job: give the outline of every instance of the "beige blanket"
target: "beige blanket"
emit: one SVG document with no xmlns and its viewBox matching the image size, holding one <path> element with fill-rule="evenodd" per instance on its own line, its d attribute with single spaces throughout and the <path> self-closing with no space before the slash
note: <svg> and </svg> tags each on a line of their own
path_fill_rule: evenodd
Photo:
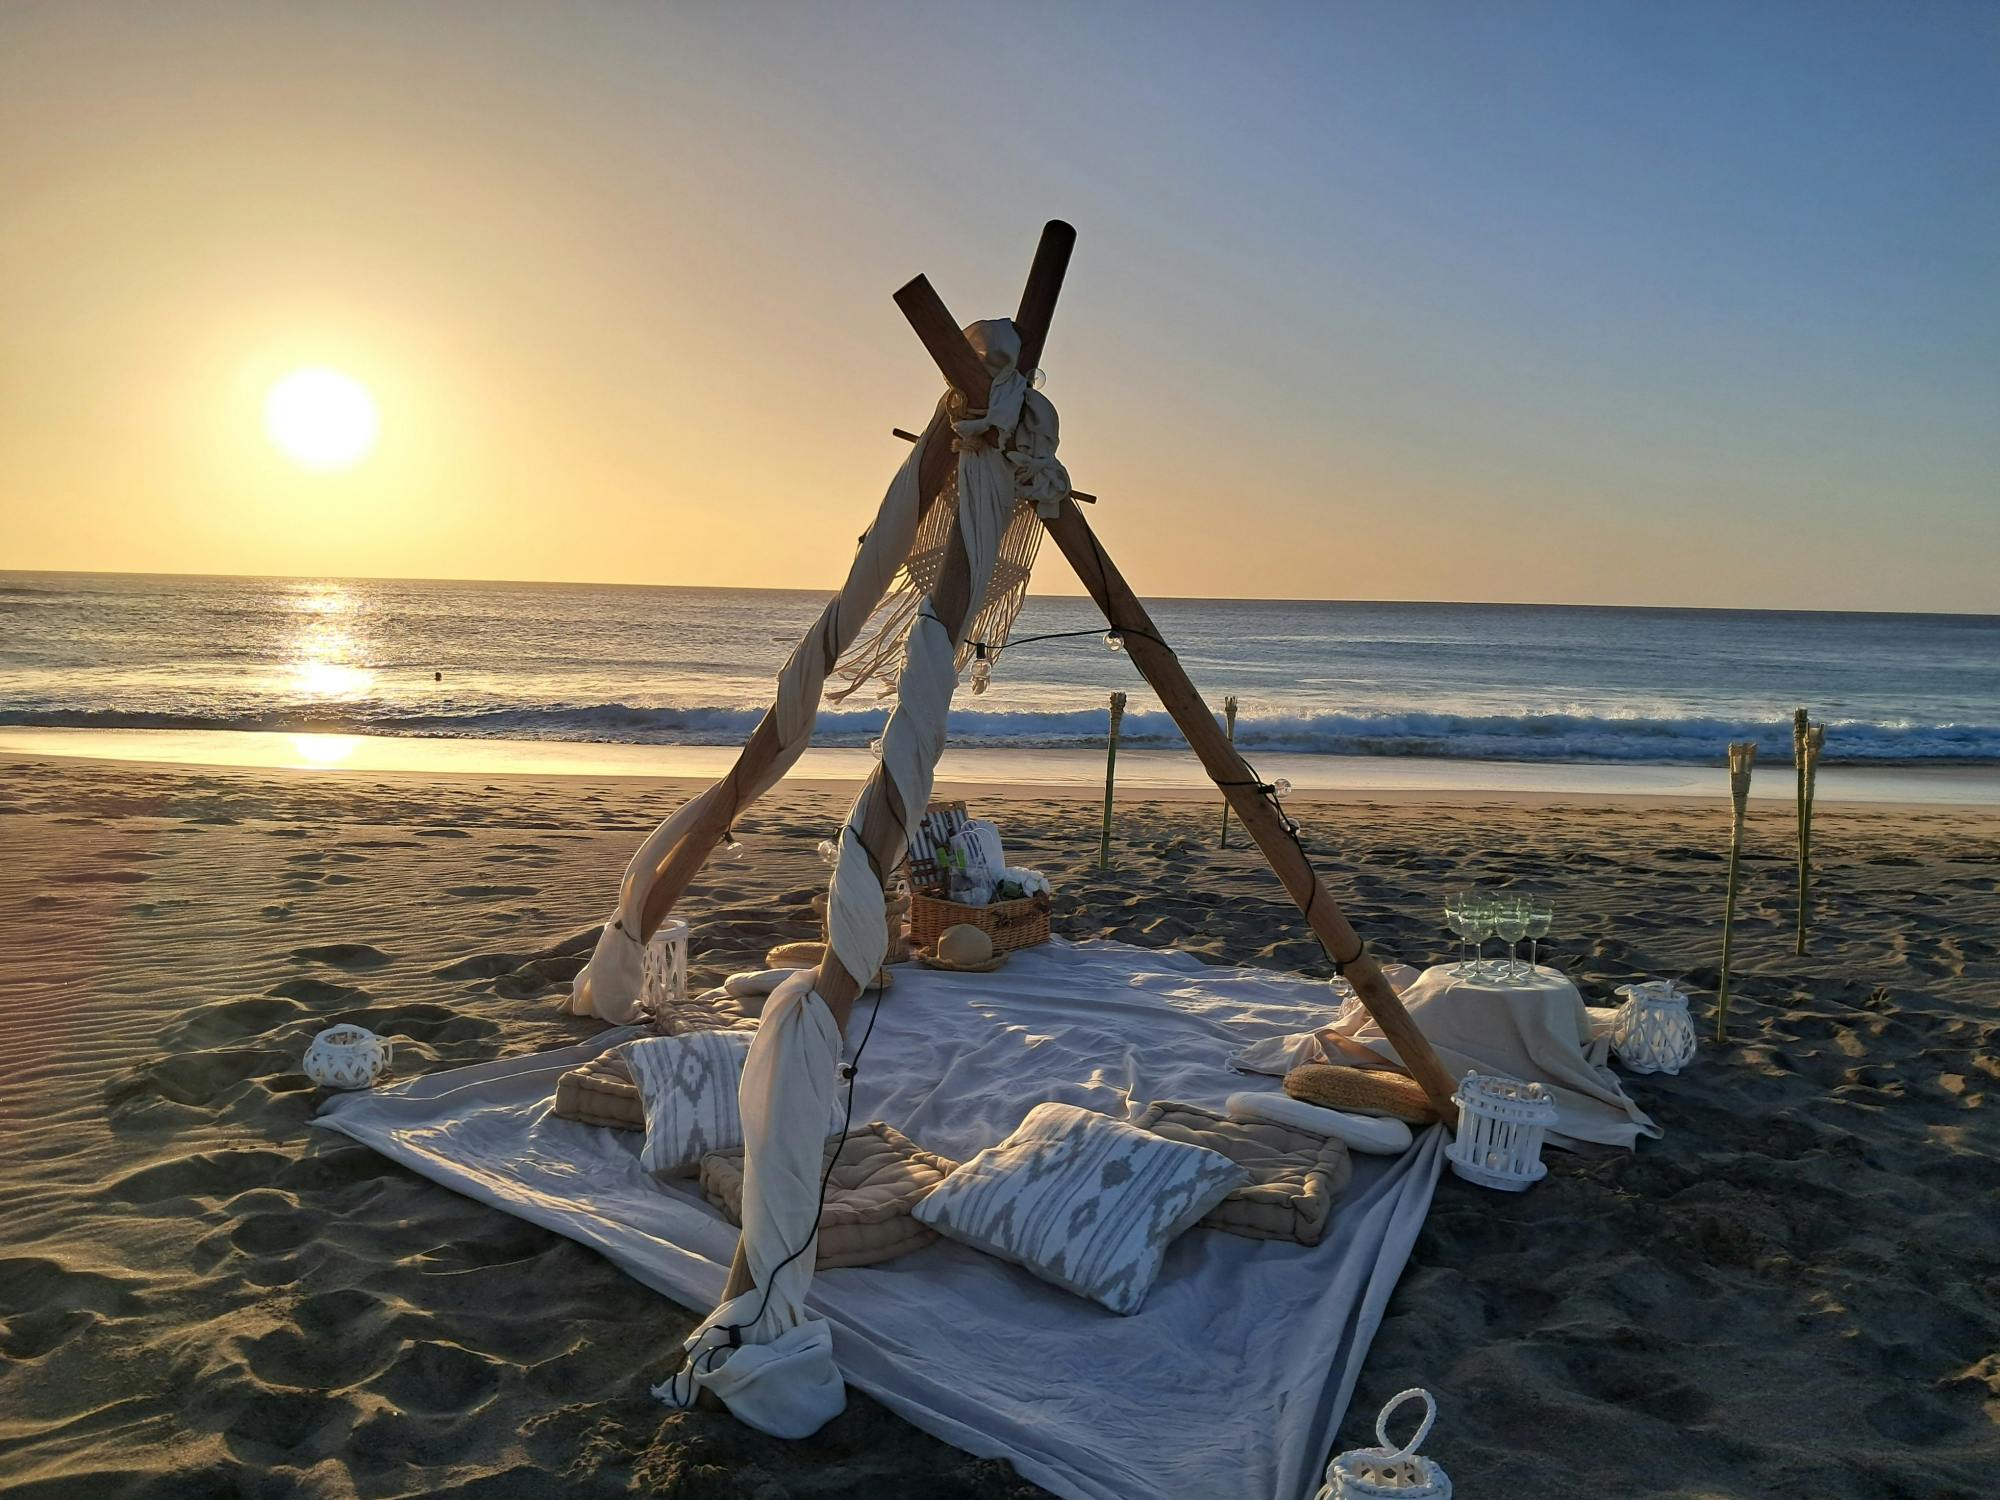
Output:
<svg viewBox="0 0 2000 1500">
<path fill-rule="evenodd" d="M 1630 1149 L 1639 1136 L 1657 1138 L 1663 1132 L 1625 1093 L 1607 1063 L 1602 1021 L 1591 1013 L 1573 984 L 1558 971 L 1542 967 L 1515 981 L 1471 980 L 1453 973 L 1452 966 L 1435 966 L 1402 991 L 1403 1003 L 1450 1073 L 1459 1078 L 1470 1070 L 1541 1082 L 1553 1092 L 1560 1116 L 1549 1136 L 1553 1144 L 1601 1143 Z M 1231 1060 L 1240 1070 L 1281 1075 L 1301 1063 L 1399 1064 L 1396 1051 L 1358 1002 L 1349 1002 L 1328 1027 L 1255 1044 Z"/>
</svg>

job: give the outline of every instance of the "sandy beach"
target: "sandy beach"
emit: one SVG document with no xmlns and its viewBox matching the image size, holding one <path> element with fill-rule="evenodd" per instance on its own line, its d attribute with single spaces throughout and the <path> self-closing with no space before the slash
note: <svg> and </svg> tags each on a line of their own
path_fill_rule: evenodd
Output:
<svg viewBox="0 0 2000 1500">
<path fill-rule="evenodd" d="M 1031 1495 L 1034 1486 L 920 1435 L 864 1397 L 810 1442 L 777 1444 L 716 1413 L 669 1413 L 647 1396 L 693 1319 L 578 1246 L 444 1191 L 356 1145 L 306 1128 L 317 1099 L 297 1060 L 315 1029 L 349 1019 L 396 1038 L 401 1074 L 560 1045 L 595 1028 L 556 1010 L 634 841 L 685 789 L 655 781 L 289 773 L 22 759 L 0 769 L 0 1006 L 10 1043 L 0 1067 L 0 1492 L 41 1496 L 360 1495 Z M 1445 1413 L 1431 1446 L 1465 1495 L 1979 1497 L 2000 1465 L 2000 1137 L 1985 1099 L 2000 1075 L 2000 818 L 1987 811 L 1830 806 L 1819 812 L 1817 931 L 1809 959 L 1791 956 L 1791 820 L 1776 808 L 1752 819 L 1734 1035 L 1678 1077 L 1633 1079 L 1630 1090 L 1667 1130 L 1635 1154 L 1554 1155 L 1547 1183 L 1517 1200 L 1444 1179 L 1341 1434 L 1356 1446 L 1388 1394 L 1422 1383 Z M 1448 953 L 1435 908 L 1454 882 L 1519 883 L 1557 898 L 1553 955 L 1595 1001 L 1637 976 L 1714 981 L 1726 815 L 1711 805 L 1524 803 L 1300 802 L 1308 843 L 1352 917 L 1385 954 L 1424 964 Z M 1181 947 L 1209 958 L 1326 973 L 1325 962 L 1241 833 L 1218 852 L 1215 808 L 1180 799 L 1122 805 L 1116 869 L 1095 870 L 1095 805 L 1071 794 L 992 802 L 1021 856 L 1056 877 L 1058 932 Z M 739 826 L 750 857 L 713 866 L 688 900 L 698 981 L 753 963 L 774 942 L 811 935 L 816 844 L 847 800 L 827 788 L 779 792 Z"/>
</svg>

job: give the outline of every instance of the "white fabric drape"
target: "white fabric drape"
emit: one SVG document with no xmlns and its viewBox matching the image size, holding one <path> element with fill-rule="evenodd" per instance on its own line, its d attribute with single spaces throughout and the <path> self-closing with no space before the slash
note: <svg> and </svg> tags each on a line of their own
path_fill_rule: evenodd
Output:
<svg viewBox="0 0 2000 1500">
<path fill-rule="evenodd" d="M 922 510 L 919 471 L 928 440 L 943 440 L 927 434 L 927 441 L 915 444 L 888 487 L 873 524 L 862 539 L 844 585 L 797 645 L 779 675 L 771 716 L 775 721 L 779 751 L 755 781 L 736 790 L 746 802 L 780 781 L 810 742 L 826 677 L 872 615 L 909 551 Z M 643 967 L 642 914 L 657 871 L 683 837 L 717 805 L 733 796 L 726 780 L 694 797 L 655 829 L 627 863 L 617 908 L 607 922 L 589 961 L 575 979 L 568 1010 L 625 1025 L 637 1018 Z"/>
<path fill-rule="evenodd" d="M 781 1437 L 805 1437 L 843 1409 L 844 1391 L 825 1326 L 805 1315 L 805 1297 L 813 1276 L 825 1128 L 839 1056 L 840 1035 L 824 999 L 810 988 L 818 971 L 802 971 L 772 995 L 745 1067 L 741 1095 L 746 1151 L 741 1230 L 752 1288 L 713 1311 L 686 1341 L 689 1377 L 663 1385 L 656 1393 L 671 1401 L 690 1401 L 699 1389 L 713 1390 L 744 1422 Z M 910 620 L 897 681 L 897 703 L 882 734 L 882 771 L 859 794 L 841 832 L 829 893 L 828 930 L 832 960 L 864 983 L 877 972 L 887 950 L 883 871 L 893 869 L 901 848 L 869 852 L 861 837 L 877 798 L 894 795 L 899 800 L 895 825 L 907 830 L 927 809 L 958 672 L 954 635 L 977 617 L 1018 492 L 1049 486 L 1053 444 L 1040 422 L 1028 449 L 1014 444 L 1029 389 L 1016 367 L 1019 338 L 1010 322 L 976 323 L 967 335 L 995 375 L 987 411 L 955 420 L 957 460 L 954 505 L 971 581 L 960 620 L 940 619 L 928 593 Z"/>
</svg>

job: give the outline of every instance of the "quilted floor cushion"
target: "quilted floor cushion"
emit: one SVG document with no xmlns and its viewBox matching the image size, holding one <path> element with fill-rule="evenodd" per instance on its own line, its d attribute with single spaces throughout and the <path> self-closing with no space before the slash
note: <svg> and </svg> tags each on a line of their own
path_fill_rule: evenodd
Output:
<svg viewBox="0 0 2000 1500">
<path fill-rule="evenodd" d="M 1135 1124 L 1160 1136 L 1213 1150 L 1248 1170 L 1250 1183 L 1232 1191 L 1200 1220 L 1200 1225 L 1246 1236 L 1318 1244 L 1329 1221 L 1333 1203 L 1352 1177 L 1349 1149 L 1340 1140 L 1271 1122 L 1235 1120 L 1194 1105 L 1162 1101 L 1151 1104 Z"/>
<path fill-rule="evenodd" d="M 558 1117 L 594 1126 L 643 1131 L 646 1122 L 641 1094 L 623 1058 L 609 1052 L 559 1076 L 552 1110 Z"/>
<path fill-rule="evenodd" d="M 884 1262 L 936 1241 L 937 1233 L 910 1217 L 912 1207 L 942 1182 L 958 1163 L 925 1151 L 884 1122 L 855 1127 L 843 1146 L 837 1134 L 826 1142 L 826 1159 L 837 1151 L 820 1221 L 816 1263 L 819 1269 L 866 1266 Z M 734 1223 L 740 1224 L 744 1155 L 740 1148 L 704 1156 L 700 1177 L 704 1194 Z"/>
<path fill-rule="evenodd" d="M 623 1058 L 614 1051 L 587 1062 L 559 1077 L 552 1110 L 558 1117 L 589 1125 L 619 1129 L 644 1130 L 646 1122 L 640 1092 Z M 721 990 L 664 1003 L 652 1018 L 658 1035 L 681 1035 L 696 1031 L 722 1029 L 755 1030 L 758 1021 L 720 1003 Z"/>
</svg>

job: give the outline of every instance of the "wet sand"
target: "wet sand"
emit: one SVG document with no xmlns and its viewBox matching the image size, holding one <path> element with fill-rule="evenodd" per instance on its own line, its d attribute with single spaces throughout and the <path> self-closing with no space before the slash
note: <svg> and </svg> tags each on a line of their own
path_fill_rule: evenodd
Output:
<svg viewBox="0 0 2000 1500">
<path fill-rule="evenodd" d="M 557 1011 L 627 854 L 678 793 L 662 781 L 171 768 L 79 760 L 0 760 L 0 1018 L 0 1492 L 42 1496 L 1019 1496 L 1039 1493 L 1004 1467 L 942 1447 L 863 1398 L 811 1442 L 777 1444 L 711 1412 L 670 1413 L 647 1396 L 694 1319 L 580 1247 L 459 1197 L 307 1124 L 318 1097 L 296 1066 L 314 1031 L 350 1019 L 395 1038 L 404 1074 L 558 1045 L 595 1028 Z M 1365 1443 L 1380 1402 L 1412 1383 L 1436 1392 L 1444 1414 L 1430 1445 L 1464 1495 L 1983 1497 L 2000 1467 L 2000 1134 L 1986 1099 L 2000 1077 L 2000 818 L 1990 811 L 1822 806 L 1813 953 L 1794 958 L 1790 808 L 1753 809 L 1731 1041 L 1705 1045 L 1686 1074 L 1628 1084 L 1668 1134 L 1634 1153 L 1552 1154 L 1549 1180 L 1518 1199 L 1445 1180 L 1373 1349 L 1341 1441 Z M 1423 964 L 1448 954 L 1437 910 L 1446 890 L 1476 880 L 1552 893 L 1560 912 L 1550 951 L 1595 1002 L 1634 977 L 1686 976 L 1705 1022 L 1716 976 L 1727 814 L 1715 804 L 1411 798 L 1300 800 L 1307 844 L 1350 916 L 1383 954 Z M 1097 806 L 1086 790 L 990 798 L 1016 857 L 1056 879 L 1056 928 L 1324 975 L 1329 967 L 1238 828 L 1219 852 L 1216 807 L 1181 797 L 1122 805 L 1116 868 L 1095 870 Z M 846 808 L 846 790 L 783 790 L 738 825 L 750 858 L 712 866 L 687 900 L 697 979 L 713 979 L 813 930 L 814 846 Z"/>
</svg>

